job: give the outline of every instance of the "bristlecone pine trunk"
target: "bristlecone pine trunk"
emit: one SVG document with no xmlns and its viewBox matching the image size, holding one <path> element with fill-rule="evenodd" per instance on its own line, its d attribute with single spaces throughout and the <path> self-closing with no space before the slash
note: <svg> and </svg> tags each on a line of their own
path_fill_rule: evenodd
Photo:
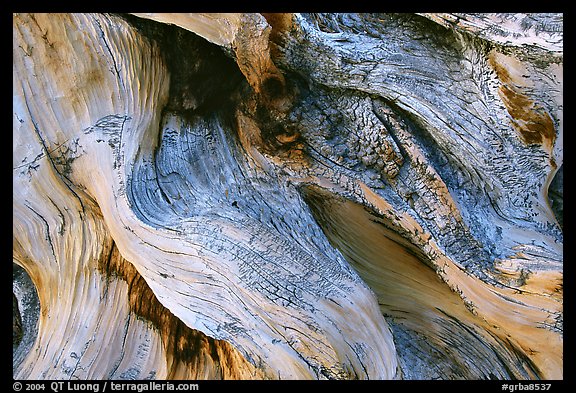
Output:
<svg viewBox="0 0 576 393">
<path fill-rule="evenodd" d="M 563 170 L 563 16 L 559 14 L 13 14 L 13 378 L 22 379 L 563 379 Z"/>
</svg>

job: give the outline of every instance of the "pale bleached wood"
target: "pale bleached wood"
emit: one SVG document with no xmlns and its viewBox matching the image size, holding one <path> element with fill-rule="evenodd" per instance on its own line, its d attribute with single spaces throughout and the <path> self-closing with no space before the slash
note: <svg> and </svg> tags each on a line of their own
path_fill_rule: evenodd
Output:
<svg viewBox="0 0 576 393">
<path fill-rule="evenodd" d="M 562 31 L 557 28 L 561 15 L 522 15 L 222 14 L 38 14 L 13 15 L 14 86 L 13 149 L 13 257 L 35 284 L 40 305 L 37 339 L 15 349 L 14 377 L 20 378 L 383 379 L 559 379 L 563 377 L 562 229 L 549 203 L 548 189 L 563 162 Z M 24 306 L 21 288 L 14 291 Z"/>
</svg>

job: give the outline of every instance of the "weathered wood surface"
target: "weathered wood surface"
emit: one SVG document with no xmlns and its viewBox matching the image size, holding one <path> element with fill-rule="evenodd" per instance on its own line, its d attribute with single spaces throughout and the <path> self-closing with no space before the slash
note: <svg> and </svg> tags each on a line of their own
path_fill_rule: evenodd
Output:
<svg viewBox="0 0 576 393">
<path fill-rule="evenodd" d="M 19 343 L 14 345 L 14 377 L 37 379 L 144 378 L 257 379 L 539 379 L 563 379 L 562 225 L 563 99 L 562 15 L 551 14 L 515 15 L 227 14 L 15 14 L 13 18 L 13 223 L 14 290 L 21 318 L 14 317 Z"/>
</svg>

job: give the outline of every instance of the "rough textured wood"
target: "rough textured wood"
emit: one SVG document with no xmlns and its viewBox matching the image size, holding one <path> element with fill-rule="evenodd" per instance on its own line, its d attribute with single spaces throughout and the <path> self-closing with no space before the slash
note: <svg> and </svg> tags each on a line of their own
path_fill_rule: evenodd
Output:
<svg viewBox="0 0 576 393">
<path fill-rule="evenodd" d="M 14 311 L 14 378 L 207 379 L 563 379 L 562 225 L 562 15 L 438 14 L 408 15 L 336 14 L 14 14 L 13 21 L 14 80 L 13 209 Z"/>
</svg>

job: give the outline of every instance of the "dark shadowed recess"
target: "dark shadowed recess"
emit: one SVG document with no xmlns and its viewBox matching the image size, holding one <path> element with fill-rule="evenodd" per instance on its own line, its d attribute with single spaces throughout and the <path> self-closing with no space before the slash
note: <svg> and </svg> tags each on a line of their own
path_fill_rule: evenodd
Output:
<svg viewBox="0 0 576 393">
<path fill-rule="evenodd" d="M 165 24 L 127 14 L 119 15 L 137 29 L 140 33 L 158 46 L 170 74 L 170 98 L 165 110 L 172 112 L 178 112 L 185 116 L 206 114 L 218 111 L 229 110 L 234 104 L 233 94 L 241 86 L 246 84 L 244 77 L 232 57 L 226 54 L 222 48 L 209 42 L 196 34 L 174 25 Z"/>
<path fill-rule="evenodd" d="M 563 227 L 563 165 L 561 165 L 549 186 L 548 193 L 549 202 L 559 224 L 562 229 Z"/>
<path fill-rule="evenodd" d="M 13 346 L 17 346 L 21 341 L 23 334 L 21 314 L 20 313 L 17 298 L 13 293 Z"/>
<path fill-rule="evenodd" d="M 40 303 L 36 289 L 28 273 L 21 267 L 13 263 L 13 364 L 13 368 L 16 369 L 26 356 L 31 349 L 36 339 L 38 332 L 38 322 L 40 314 Z"/>
<path fill-rule="evenodd" d="M 216 114 L 234 128 L 235 111 L 239 108 L 255 119 L 260 127 L 266 147 L 276 152 L 279 148 L 286 149 L 286 144 L 291 146 L 298 141 L 298 134 L 288 127 L 282 119 L 283 113 L 273 107 L 272 103 L 286 96 L 296 95 L 296 89 L 290 80 L 288 88 L 279 79 L 272 77 L 263 82 L 262 95 L 256 96 L 238 67 L 232 53 L 228 53 L 226 49 L 211 43 L 194 33 L 173 25 L 165 24 L 127 14 L 119 14 L 140 33 L 159 48 L 165 64 L 170 74 L 169 100 L 163 112 L 177 113 L 192 124 L 195 116 L 207 116 Z M 247 102 L 254 104 L 256 109 L 244 110 Z M 290 142 L 278 143 L 277 135 Z"/>
</svg>

